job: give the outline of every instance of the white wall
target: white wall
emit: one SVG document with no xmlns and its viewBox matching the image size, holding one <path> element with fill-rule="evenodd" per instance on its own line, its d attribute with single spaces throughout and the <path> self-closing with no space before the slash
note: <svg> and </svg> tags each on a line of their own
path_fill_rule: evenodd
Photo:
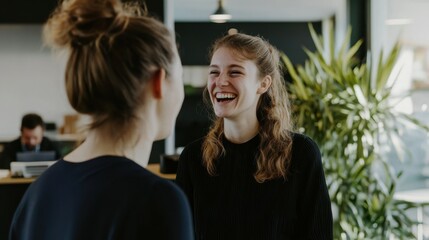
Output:
<svg viewBox="0 0 429 240">
<path fill-rule="evenodd" d="M 401 42 L 408 45 L 429 47 L 429 31 L 427 31 L 427 24 L 429 20 L 429 1 L 425 0 L 389 0 L 388 11 L 388 15 L 389 19 L 394 19 L 409 20 L 408 24 L 398 25 L 388 27 L 388 37 L 390 38 L 393 36 L 400 36 Z"/>
<path fill-rule="evenodd" d="M 64 76 L 65 56 L 54 55 L 47 47 L 43 47 L 41 37 L 42 25 L 0 25 L 0 139 L 3 140 L 9 138 L 18 136 L 20 123 L 22 115 L 28 112 L 35 112 L 41 115 L 45 121 L 56 122 L 58 127 L 63 124 L 63 115 L 76 112 L 70 107 L 65 93 L 64 80 Z"/>
<path fill-rule="evenodd" d="M 418 118 L 423 124 L 429 125 L 429 113 L 428 109 L 429 103 L 428 93 L 427 89 L 416 90 L 412 90 L 413 64 L 413 46 L 428 46 L 429 35 L 426 29 L 427 20 L 429 3 L 427 1 L 413 0 L 402 1 L 400 0 L 379 0 L 375 1 L 371 1 L 371 50 L 375 60 L 378 59 L 379 53 L 383 49 L 385 55 L 398 40 L 401 44 L 402 49 L 398 61 L 398 67 L 393 71 L 401 70 L 396 86 L 392 90 L 392 94 L 399 95 L 412 93 L 399 104 L 395 105 L 396 110 L 410 114 L 414 117 Z M 410 126 L 406 126 L 406 130 L 402 131 L 401 138 L 404 142 L 405 146 L 405 151 L 400 151 L 402 161 L 392 151 L 388 152 L 385 156 L 393 166 L 397 172 L 402 171 L 403 173 L 396 187 L 398 191 L 429 187 L 429 141 L 428 134 L 423 130 Z M 412 20 L 407 24 L 387 25 L 386 20 Z M 393 147 L 386 144 L 388 148 Z M 377 64 L 374 60 L 372 64 Z"/>
</svg>

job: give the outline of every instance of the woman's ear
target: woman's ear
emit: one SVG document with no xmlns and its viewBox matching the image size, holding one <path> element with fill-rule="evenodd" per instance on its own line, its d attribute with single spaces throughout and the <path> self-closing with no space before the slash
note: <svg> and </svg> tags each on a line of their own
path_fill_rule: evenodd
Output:
<svg viewBox="0 0 429 240">
<path fill-rule="evenodd" d="M 163 94 L 163 88 L 162 86 L 163 82 L 165 79 L 166 74 L 164 69 L 159 69 L 153 74 L 152 81 L 152 88 L 153 94 L 156 99 L 158 99 L 162 98 Z"/>
<path fill-rule="evenodd" d="M 270 87 L 272 83 L 272 79 L 271 76 L 268 75 L 266 76 L 260 81 L 260 85 L 258 89 L 257 88 L 257 93 L 260 94 L 262 94 L 266 92 Z"/>
</svg>

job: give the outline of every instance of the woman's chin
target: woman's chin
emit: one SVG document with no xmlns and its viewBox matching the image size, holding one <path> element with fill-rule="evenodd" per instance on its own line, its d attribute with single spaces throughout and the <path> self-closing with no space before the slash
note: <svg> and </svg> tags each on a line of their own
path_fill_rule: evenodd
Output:
<svg viewBox="0 0 429 240">
<path fill-rule="evenodd" d="M 230 116 L 231 114 L 229 112 L 222 110 L 220 110 L 216 111 L 215 109 L 215 115 L 219 118 L 226 118 Z"/>
<path fill-rule="evenodd" d="M 161 131 L 159 132 L 155 138 L 155 142 L 156 141 L 162 140 L 168 137 L 169 135 L 170 137 L 171 131 L 172 133 L 171 129 L 167 130 L 168 129 L 161 129 Z"/>
</svg>

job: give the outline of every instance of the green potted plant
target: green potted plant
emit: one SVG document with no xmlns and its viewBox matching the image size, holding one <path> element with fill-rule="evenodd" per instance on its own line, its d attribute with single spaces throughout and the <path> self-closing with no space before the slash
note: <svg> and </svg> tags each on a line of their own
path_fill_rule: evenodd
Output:
<svg viewBox="0 0 429 240">
<path fill-rule="evenodd" d="M 334 239 L 408 239 L 415 238 L 412 231 L 416 222 L 407 216 L 406 210 L 415 206 L 410 203 L 395 200 L 394 196 L 397 180 L 400 176 L 380 152 L 380 145 L 398 135 L 404 121 L 429 129 L 410 116 L 396 111 L 392 103 L 391 89 L 393 85 L 388 79 L 393 77 L 392 72 L 400 50 L 399 45 L 395 45 L 385 58 L 381 52 L 376 68 L 364 62 L 357 61 L 354 56 L 362 44 L 362 39 L 349 48 L 351 29 L 347 32 L 346 37 L 339 50 L 335 51 L 334 32 L 330 31 L 328 49 L 324 48 L 322 36 L 318 35 L 310 24 L 310 32 L 316 47 L 314 52 L 304 49 L 309 58 L 303 66 L 294 66 L 286 55 L 281 56 L 290 77 L 288 84 L 288 89 L 297 127 L 299 131 L 313 138 L 321 149 L 327 182 L 334 211 Z"/>
</svg>

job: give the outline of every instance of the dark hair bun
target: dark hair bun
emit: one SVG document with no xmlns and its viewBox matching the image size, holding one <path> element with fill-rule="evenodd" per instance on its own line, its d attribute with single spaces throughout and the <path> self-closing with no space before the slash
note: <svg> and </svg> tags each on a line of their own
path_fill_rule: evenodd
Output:
<svg viewBox="0 0 429 240">
<path fill-rule="evenodd" d="M 44 32 L 45 41 L 52 46 L 63 47 L 78 47 L 93 42 L 110 33 L 119 31 L 125 27 L 127 23 L 127 14 L 123 9 L 121 2 L 117 0 L 64 0 L 53 13 L 45 26 Z"/>
</svg>

